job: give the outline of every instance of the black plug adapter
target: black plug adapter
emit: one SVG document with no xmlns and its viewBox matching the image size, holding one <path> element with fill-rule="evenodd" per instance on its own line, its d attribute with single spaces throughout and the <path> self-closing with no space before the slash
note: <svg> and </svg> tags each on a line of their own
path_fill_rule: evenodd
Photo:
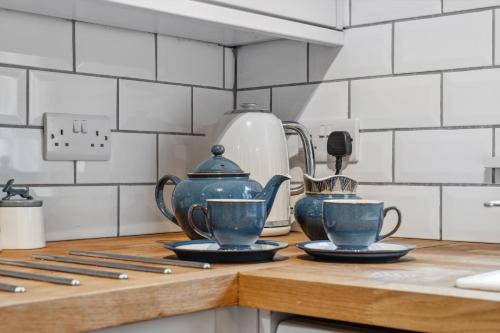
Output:
<svg viewBox="0 0 500 333">
<path fill-rule="evenodd" d="M 342 159 L 343 157 L 351 155 L 352 151 L 352 142 L 353 140 L 348 131 L 335 131 L 330 133 L 328 137 L 327 144 L 327 153 L 335 157 L 336 159 L 336 170 L 335 174 L 339 174 L 341 170 L 342 166 Z"/>
</svg>

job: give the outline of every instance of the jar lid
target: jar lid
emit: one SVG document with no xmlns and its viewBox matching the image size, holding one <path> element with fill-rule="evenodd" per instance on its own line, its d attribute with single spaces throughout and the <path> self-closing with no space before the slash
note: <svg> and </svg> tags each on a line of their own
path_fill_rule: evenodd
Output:
<svg viewBox="0 0 500 333">
<path fill-rule="evenodd" d="M 247 176 L 250 174 L 244 172 L 236 163 L 222 156 L 225 151 L 224 146 L 220 145 L 214 145 L 211 150 L 211 151 L 214 156 L 211 158 L 206 160 L 198 165 L 193 173 L 188 174 L 189 177 L 200 177 L 218 176 L 216 177 L 225 176 Z"/>
<path fill-rule="evenodd" d="M 40 200 L 0 200 L 0 207 L 41 207 L 42 205 L 42 201 Z"/>
</svg>

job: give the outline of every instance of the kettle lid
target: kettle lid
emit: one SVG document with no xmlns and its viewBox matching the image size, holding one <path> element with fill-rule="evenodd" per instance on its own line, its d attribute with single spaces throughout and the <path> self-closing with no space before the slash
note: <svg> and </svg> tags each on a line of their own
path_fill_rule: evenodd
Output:
<svg viewBox="0 0 500 333">
<path fill-rule="evenodd" d="M 220 145 L 214 145 L 211 149 L 211 151 L 214 156 L 204 161 L 198 165 L 193 173 L 188 174 L 189 177 L 193 177 L 200 176 L 204 177 L 211 176 L 247 176 L 250 174 L 242 171 L 240 167 L 234 162 L 222 156 L 224 154 L 225 150 L 224 146 Z"/>
</svg>

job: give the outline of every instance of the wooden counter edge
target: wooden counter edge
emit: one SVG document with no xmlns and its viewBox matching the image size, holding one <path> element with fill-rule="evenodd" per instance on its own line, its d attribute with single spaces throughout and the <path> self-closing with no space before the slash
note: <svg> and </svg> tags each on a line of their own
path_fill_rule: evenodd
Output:
<svg viewBox="0 0 500 333">
<path fill-rule="evenodd" d="M 500 332 L 500 302 L 495 302 L 441 295 L 417 293 L 410 290 L 402 291 L 347 285 L 304 281 L 252 275 L 252 272 L 239 273 L 239 305 L 243 306 L 327 319 L 331 319 L 356 323 L 416 331 L 449 332 L 469 332 L 473 331 L 490 332 Z"/>
<path fill-rule="evenodd" d="M 237 274 L 224 275 L 166 284 L 159 284 L 92 294 L 11 306 L 3 308 L 0 312 L 1 332 L 31 332 L 48 333 L 86 331 L 184 314 L 238 304 L 238 291 Z"/>
</svg>

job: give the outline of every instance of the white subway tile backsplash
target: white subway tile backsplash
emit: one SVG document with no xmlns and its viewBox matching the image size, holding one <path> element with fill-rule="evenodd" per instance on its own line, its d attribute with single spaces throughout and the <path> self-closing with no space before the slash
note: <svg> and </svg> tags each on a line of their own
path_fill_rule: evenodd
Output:
<svg viewBox="0 0 500 333">
<path fill-rule="evenodd" d="M 93 114 L 106 116 L 110 117 L 111 126 L 112 130 L 116 128 L 116 88 L 117 84 L 115 79 L 78 75 L 39 71 L 30 71 L 29 76 L 29 92 L 30 96 L 29 101 L 29 125 L 43 125 L 43 114 L 47 112 L 79 114 Z"/>
<path fill-rule="evenodd" d="M 272 111 L 282 120 L 301 121 L 323 119 L 326 121 L 337 119 L 347 119 L 348 109 L 348 84 L 346 80 L 345 82 L 336 82 L 317 84 L 282 87 L 277 87 L 272 89 Z"/>
<path fill-rule="evenodd" d="M 393 20 L 404 18 L 415 17 L 427 15 L 437 14 L 441 12 L 441 0 L 379 0 L 375 1 L 371 0 L 351 0 L 351 12 L 352 20 L 351 24 L 354 25 Z"/>
<path fill-rule="evenodd" d="M 498 24 L 498 23 L 500 19 L 500 10 L 496 9 L 494 13 L 495 16 L 494 33 L 495 38 L 494 43 L 494 47 L 495 57 L 494 61 L 496 65 L 500 64 L 500 24 Z"/>
<path fill-rule="evenodd" d="M 21 125 L 26 124 L 26 70 L 11 68 L 0 68 L 0 124 Z"/>
<path fill-rule="evenodd" d="M 443 187 L 443 239 L 446 240 L 499 243 L 500 225 L 498 222 L 499 212 L 497 208 L 490 208 L 484 207 L 484 202 L 494 200 L 499 200 L 500 196 L 500 188 L 496 187 Z"/>
<path fill-rule="evenodd" d="M 131 130 L 163 131 L 164 132 L 191 132 L 191 87 L 137 81 L 125 80 L 120 80 L 119 87 L 119 100 L 120 110 L 119 125 L 120 129 Z"/>
<path fill-rule="evenodd" d="M 485 66 L 492 64 L 492 11 L 487 11 L 454 15 L 395 23 L 394 58 L 394 69 L 396 73 L 425 71 L 454 68 Z"/>
<path fill-rule="evenodd" d="M 242 88 L 303 82 L 307 82 L 307 47 L 306 43 L 288 40 L 279 40 L 275 41 L 253 44 L 240 47 L 238 51 L 238 63 L 237 70 L 238 88 Z"/>
<path fill-rule="evenodd" d="M 222 115 L 226 112 L 233 109 L 233 91 L 199 88 L 193 88 L 193 131 L 199 133 L 205 133 L 211 129 L 211 127 L 217 123 Z"/>
<path fill-rule="evenodd" d="M 223 75 L 223 48 L 217 45 L 179 38 L 159 35 L 157 39 L 158 47 L 158 79 L 163 81 L 201 85 L 217 87 L 222 87 Z"/>
<path fill-rule="evenodd" d="M 390 186 L 374 185 L 360 185 L 357 192 L 363 199 L 370 199 L 384 201 L 384 207 L 395 206 L 400 210 L 402 215 L 401 226 L 393 237 L 408 237 L 413 238 L 436 239 L 440 239 L 440 194 L 439 187 L 415 186 L 406 186 L 394 185 Z M 395 212 L 389 212 L 385 220 L 382 233 L 386 233 L 393 229 L 397 220 Z"/>
<path fill-rule="evenodd" d="M 485 172 L 483 162 L 486 157 L 491 156 L 492 146 L 492 129 L 457 129 L 455 130 L 436 130 L 408 131 L 396 132 L 395 158 L 395 181 L 400 182 L 437 183 L 481 183 L 490 182 L 489 177 Z"/>
<path fill-rule="evenodd" d="M 242 103 L 255 103 L 261 108 L 270 110 L 270 99 L 271 89 L 258 89 L 254 90 L 246 90 L 237 92 L 237 107 Z"/>
<path fill-rule="evenodd" d="M 345 37 L 344 45 L 340 48 L 335 48 L 318 45 L 310 45 L 310 60 L 309 64 L 310 76 L 310 81 L 316 81 L 332 79 L 337 79 L 389 74 L 392 72 L 391 54 L 392 42 L 392 28 L 390 24 L 379 25 L 359 28 L 348 29 L 344 31 Z M 273 72 L 269 68 L 266 73 L 269 77 Z M 250 72 L 253 68 L 241 68 Z M 240 78 L 241 73 L 238 73 L 238 81 Z"/>
<path fill-rule="evenodd" d="M 224 69 L 225 83 L 224 88 L 229 89 L 233 89 L 235 81 L 235 58 L 233 52 L 233 48 L 225 48 L 224 51 L 224 61 L 225 65 Z"/>
<path fill-rule="evenodd" d="M 388 182 L 392 181 L 392 155 L 393 151 L 392 142 L 392 132 L 371 132 L 367 133 L 360 133 L 359 140 L 360 157 L 358 163 L 349 164 L 344 173 L 362 182 Z"/>
<path fill-rule="evenodd" d="M 49 68 L 67 70 L 71 70 L 73 65 L 72 48 L 72 25 L 70 21 L 42 16 L 4 10 L 0 10 L 0 62 L 21 65 Z"/>
<path fill-rule="evenodd" d="M 76 170 L 77 172 L 76 178 L 78 183 L 150 183 L 156 181 L 157 166 L 156 159 L 156 134 L 120 133 L 114 132 L 111 136 L 111 157 L 109 161 L 78 161 Z"/>
<path fill-rule="evenodd" d="M 351 118 L 360 118 L 360 126 L 364 129 L 393 128 L 440 126 L 440 74 L 418 75 L 358 80 L 351 81 Z"/>
<path fill-rule="evenodd" d="M 146 79 L 155 79 L 155 44 L 153 34 L 98 25 L 80 22 L 75 24 L 76 71 L 81 72 L 130 77 L 136 77 Z"/>
<path fill-rule="evenodd" d="M 73 161 L 44 161 L 42 155 L 42 145 L 43 139 L 42 134 L 42 130 L 37 129 L 15 128 L 0 128 L 0 184 L 5 183 L 9 178 L 14 178 L 16 183 L 27 184 L 46 184 L 51 183 L 66 184 L 74 182 L 73 169 Z"/>
<path fill-rule="evenodd" d="M 444 12 L 456 11 L 479 8 L 492 6 L 496 6 L 500 5 L 500 0 L 447 0 L 443 0 L 443 8 Z"/>
<path fill-rule="evenodd" d="M 36 198 L 43 200 L 45 229 L 46 239 L 49 241 L 103 237 L 111 237 L 117 235 L 117 190 L 115 186 L 85 186 L 81 187 L 71 186 L 66 187 L 34 187 L 31 189 Z"/>
<path fill-rule="evenodd" d="M 444 125 L 450 126 L 459 125 L 485 125 L 500 124 L 500 89 L 500 69 L 487 69 L 483 70 L 443 73 L 443 115 Z"/>
<path fill-rule="evenodd" d="M 119 232 L 120 236 L 146 234 L 179 231 L 180 229 L 173 223 L 167 220 L 161 213 L 156 204 L 154 194 L 155 186 L 149 185 L 141 186 L 120 186 L 120 228 Z"/>
<path fill-rule="evenodd" d="M 205 136 L 193 136 L 171 135 L 159 135 L 159 177 L 168 174 L 174 175 L 180 178 L 185 178 L 188 173 L 193 172 L 197 165 L 211 156 L 210 149 L 210 144 Z"/>
</svg>

